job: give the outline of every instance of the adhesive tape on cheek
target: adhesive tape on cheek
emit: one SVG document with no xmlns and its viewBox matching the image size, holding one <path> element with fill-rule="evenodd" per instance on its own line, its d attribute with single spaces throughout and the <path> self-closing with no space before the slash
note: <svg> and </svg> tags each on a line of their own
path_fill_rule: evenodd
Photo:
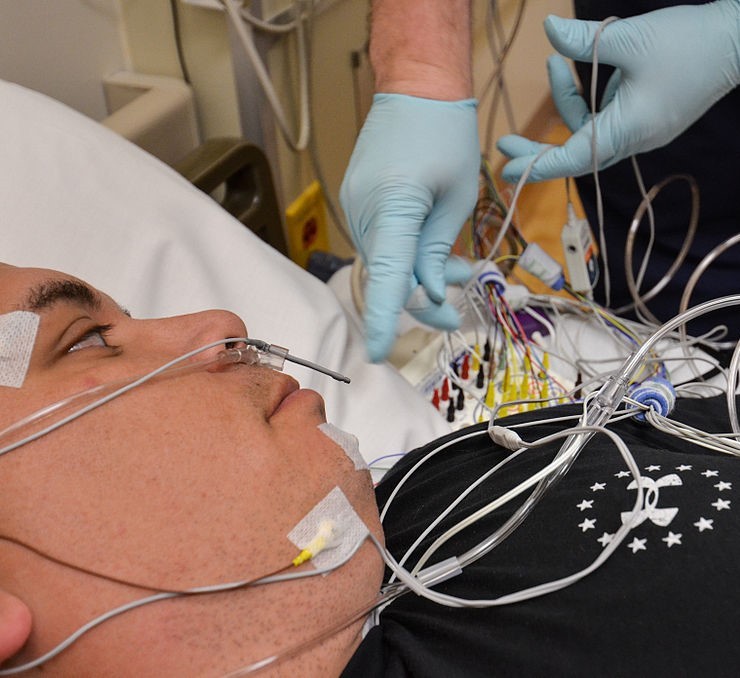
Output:
<svg viewBox="0 0 740 678">
<path fill-rule="evenodd" d="M 40 319 L 37 314 L 25 311 L 14 311 L 0 316 L 0 386 L 20 388 L 24 382 L 33 350 Z"/>
<path fill-rule="evenodd" d="M 304 549 L 309 545 L 324 522 L 329 521 L 335 526 L 336 536 L 336 543 L 317 554 L 311 561 L 317 569 L 331 568 L 344 562 L 352 553 L 356 546 L 368 536 L 369 530 L 354 510 L 349 501 L 339 487 L 335 487 L 299 522 L 287 536 L 290 541 L 299 549 Z"/>
<path fill-rule="evenodd" d="M 361 454 L 357 437 L 340 429 L 332 424 L 328 423 L 318 425 L 318 429 L 343 449 L 354 465 L 355 469 L 360 470 L 367 470 L 367 464 Z"/>
</svg>

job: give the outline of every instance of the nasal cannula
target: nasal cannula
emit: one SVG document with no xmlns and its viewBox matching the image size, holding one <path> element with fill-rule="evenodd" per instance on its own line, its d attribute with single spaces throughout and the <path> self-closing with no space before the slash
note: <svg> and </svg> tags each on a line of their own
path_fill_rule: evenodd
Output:
<svg viewBox="0 0 740 678">
<path fill-rule="evenodd" d="M 98 385 L 38 410 L 0 431 L 0 456 L 14 450 L 55 430 L 86 413 L 155 378 L 177 376 L 200 371 L 212 367 L 235 365 L 240 364 L 262 366 L 281 371 L 286 360 L 309 368 L 346 383 L 350 383 L 350 379 L 344 375 L 307 360 L 290 355 L 288 349 L 262 340 L 243 337 L 234 337 L 212 342 L 188 352 L 137 378 L 121 380 Z M 13 434 L 26 429 L 53 415 L 58 415 L 71 407 L 75 407 L 74 411 L 51 424 L 14 442 L 2 445 L 3 441 Z M 219 345 L 227 346 L 210 359 L 186 364 L 181 364 L 202 352 Z"/>
</svg>

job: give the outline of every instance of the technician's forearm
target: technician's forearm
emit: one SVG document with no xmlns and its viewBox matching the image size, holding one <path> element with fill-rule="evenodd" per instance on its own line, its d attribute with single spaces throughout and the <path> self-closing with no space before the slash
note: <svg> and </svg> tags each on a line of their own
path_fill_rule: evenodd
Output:
<svg viewBox="0 0 740 678">
<path fill-rule="evenodd" d="M 398 93 L 443 100 L 457 100 L 472 97 L 471 36 L 471 0 L 373 0 L 370 45 L 370 57 L 375 73 L 376 92 Z"/>
</svg>

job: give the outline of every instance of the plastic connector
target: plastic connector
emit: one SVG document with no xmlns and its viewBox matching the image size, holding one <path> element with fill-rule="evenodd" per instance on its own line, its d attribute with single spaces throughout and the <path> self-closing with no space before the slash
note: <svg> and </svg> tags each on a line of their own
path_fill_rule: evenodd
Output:
<svg viewBox="0 0 740 678">
<path fill-rule="evenodd" d="M 339 542 L 340 534 L 334 521 L 330 520 L 323 520 L 320 524 L 317 533 L 301 552 L 293 559 L 292 564 L 296 567 L 310 560 L 323 551 L 335 547 Z"/>
<path fill-rule="evenodd" d="M 417 576 L 418 580 L 425 586 L 430 587 L 441 583 L 459 575 L 463 572 L 457 557 L 453 556 L 421 570 Z"/>
<path fill-rule="evenodd" d="M 577 217 L 572 204 L 568 203 L 567 221 L 561 232 L 561 240 L 565 262 L 568 273 L 569 284 L 574 291 L 582 293 L 590 297 L 599 275 L 599 269 L 597 257 L 597 251 L 588 221 Z"/>
<path fill-rule="evenodd" d="M 645 407 L 651 409 L 661 416 L 667 417 L 675 405 L 676 399 L 676 394 L 672 384 L 667 379 L 655 376 L 640 383 L 633 384 L 628 391 L 628 396 Z M 640 412 L 635 415 L 635 420 L 643 422 L 647 421 L 645 412 Z"/>
<path fill-rule="evenodd" d="M 523 269 L 540 280 L 553 290 L 557 291 L 563 288 L 565 281 L 562 268 L 558 262 L 552 257 L 540 246 L 536 243 L 529 243 L 516 263 Z"/>
<path fill-rule="evenodd" d="M 523 442 L 520 436 L 512 430 L 502 426 L 494 425 L 489 427 L 488 432 L 489 436 L 494 443 L 512 451 L 515 451 L 519 449 L 523 446 Z"/>
<path fill-rule="evenodd" d="M 248 365 L 256 365 L 268 367 L 282 372 L 287 355 L 289 353 L 288 349 L 256 340 L 255 344 L 237 348 L 234 347 L 226 349 L 220 352 L 219 359 L 223 364 L 232 363 L 238 363 Z"/>
</svg>

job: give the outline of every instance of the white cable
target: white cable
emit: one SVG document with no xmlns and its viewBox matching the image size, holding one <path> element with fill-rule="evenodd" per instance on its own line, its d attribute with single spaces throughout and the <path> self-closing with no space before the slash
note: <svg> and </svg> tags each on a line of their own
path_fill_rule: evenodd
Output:
<svg viewBox="0 0 740 678">
<path fill-rule="evenodd" d="M 299 81 L 300 117 L 298 138 L 290 130 L 285 113 L 266 68 L 260 57 L 254 42 L 251 26 L 243 21 L 240 13 L 241 3 L 236 0 L 221 0 L 233 25 L 241 43 L 273 112 L 280 130 L 288 146 L 296 152 L 302 152 L 307 148 L 311 129 L 309 110 L 308 75 L 308 66 L 305 54 L 305 38 L 302 18 L 297 19 L 295 27 L 298 55 L 299 71 Z"/>
<path fill-rule="evenodd" d="M 578 581 L 602 565 L 621 543 L 632 527 L 632 522 L 637 518 L 643 499 L 643 490 L 639 470 L 629 450 L 620 437 L 602 427 L 587 427 L 587 429 L 607 435 L 616 445 L 635 479 L 637 486 L 637 497 L 632 510 L 633 519 L 624 522 L 615 534 L 612 540 L 589 566 L 574 574 L 554 581 L 545 583 L 494 599 L 482 600 L 470 600 L 435 592 L 425 586 L 410 572 L 399 565 L 387 550 L 382 551 L 388 566 L 400 580 L 414 592 L 439 604 L 455 607 L 470 607 L 481 608 L 515 603 L 559 590 Z M 473 561 L 462 562 L 465 555 L 456 559 L 463 567 Z M 573 430 L 560 432 L 559 437 L 571 434 Z M 554 435 L 546 437 L 551 440 Z M 418 563 L 415 569 L 421 567 Z M 470 553 L 477 549 L 471 549 Z"/>
<path fill-rule="evenodd" d="M 399 481 L 387 499 L 380 513 L 380 521 L 382 523 L 390 507 L 396 496 L 402 487 L 415 472 L 425 463 L 434 456 L 459 441 L 465 440 L 476 437 L 487 435 L 486 430 L 475 431 L 456 437 L 437 447 L 428 453 L 413 466 Z"/>
<path fill-rule="evenodd" d="M 525 450 L 519 449 L 513 454 L 509 455 L 473 482 L 448 505 L 421 533 L 408 549 L 399 562 L 399 566 L 403 566 L 412 553 L 433 529 L 445 518 L 476 488 L 511 461 L 518 457 Z M 389 580 L 389 584 L 394 581 L 395 574 Z M 415 576 L 418 567 L 411 573 Z"/>
<path fill-rule="evenodd" d="M 534 165 L 546 152 L 552 148 L 552 145 L 547 145 L 539 151 L 535 157 L 529 163 L 516 185 L 515 190 L 504 220 L 494 243 L 485 259 L 479 260 L 470 279 L 465 285 L 462 290 L 463 294 L 469 291 L 477 282 L 477 278 L 485 269 L 486 264 L 490 262 L 496 254 L 512 222 L 515 212 L 516 204 L 527 180 L 532 171 Z"/>
<path fill-rule="evenodd" d="M 431 556 L 446 542 L 461 531 L 507 503 L 552 474 L 568 466 L 573 461 L 573 457 L 570 453 L 565 455 L 557 455 L 554 460 L 524 481 L 481 508 L 442 534 L 424 553 L 417 563 L 412 572 L 413 575 L 426 564 Z M 532 443 L 523 443 L 522 450 L 547 444 L 557 439 L 574 434 L 597 431 L 602 432 L 603 427 L 581 426 L 569 430 L 552 434 Z"/>
<path fill-rule="evenodd" d="M 740 456 L 740 442 L 726 436 L 739 434 L 712 434 L 702 431 L 682 422 L 678 422 L 659 415 L 650 409 L 646 414 L 646 420 L 657 429 L 665 433 L 705 448 L 733 456 Z"/>
<path fill-rule="evenodd" d="M 597 151 L 596 117 L 597 113 L 596 97 L 598 73 L 598 45 L 602 31 L 609 24 L 619 18 L 611 15 L 601 22 L 595 33 L 592 55 L 592 66 L 590 96 L 591 110 L 591 126 L 592 136 L 591 141 L 592 163 L 592 172 L 595 186 L 598 228 L 599 232 L 599 245 L 604 269 L 603 273 L 604 279 L 605 305 L 610 307 L 610 275 L 604 223 L 603 202 L 600 184 Z"/>
<path fill-rule="evenodd" d="M 648 242 L 643 253 L 635 283 L 638 294 L 648 268 L 649 259 L 650 259 L 655 241 L 656 228 L 654 211 L 652 207 L 652 202 L 649 198 L 645 187 L 643 177 L 638 165 L 636 156 L 631 156 L 631 162 L 642 200 L 647 201 L 647 207 L 649 226 L 649 233 Z M 651 318 L 645 318 L 639 305 L 635 305 L 635 312 L 638 318 L 644 322 L 655 321 L 655 317 Z"/>
<path fill-rule="evenodd" d="M 298 24 L 302 19 L 298 0 L 291 5 L 295 13 L 295 17 L 291 21 L 284 23 L 278 23 L 270 21 L 266 21 L 254 15 L 242 4 L 240 11 L 241 18 L 259 30 L 272 34 L 284 34 L 289 32 L 296 28 Z M 250 5 L 252 0 L 247 0 Z"/>
</svg>

